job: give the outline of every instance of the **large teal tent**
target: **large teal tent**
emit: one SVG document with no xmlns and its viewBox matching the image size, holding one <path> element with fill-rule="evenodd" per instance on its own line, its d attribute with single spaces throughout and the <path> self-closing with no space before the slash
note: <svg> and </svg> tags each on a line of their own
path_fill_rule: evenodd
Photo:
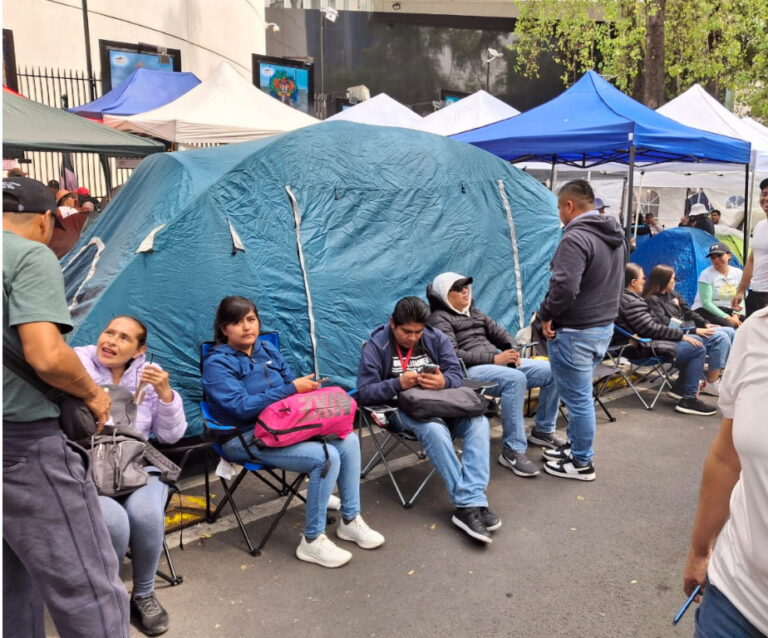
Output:
<svg viewBox="0 0 768 638">
<path fill-rule="evenodd" d="M 428 133 L 334 121 L 254 142 L 150 158 L 142 164 L 105 213 L 91 226 L 63 263 L 68 297 L 76 324 L 72 344 L 92 343 L 112 316 L 123 313 L 135 314 L 149 325 L 148 347 L 183 394 L 193 434 L 201 428 L 196 403 L 200 396 L 197 344 L 211 337 L 214 311 L 221 297 L 237 293 L 253 298 L 259 307 L 264 329 L 279 331 L 282 350 L 298 375 L 315 371 L 346 387 L 354 387 L 360 349 L 372 328 L 386 320 L 399 297 L 424 294 L 426 284 L 442 271 L 451 270 L 474 276 L 477 303 L 514 333 L 525 323 L 546 293 L 549 261 L 561 234 L 554 197 L 533 178 L 480 149 Z"/>
</svg>

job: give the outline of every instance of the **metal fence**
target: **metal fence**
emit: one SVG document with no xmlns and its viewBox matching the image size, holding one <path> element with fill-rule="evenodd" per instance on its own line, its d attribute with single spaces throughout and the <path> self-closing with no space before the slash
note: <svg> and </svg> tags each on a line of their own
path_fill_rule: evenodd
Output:
<svg viewBox="0 0 768 638">
<path fill-rule="evenodd" d="M 101 94 L 101 82 L 94 78 L 89 78 L 85 72 L 47 68 L 18 67 L 17 72 L 19 93 L 37 102 L 56 108 L 69 108 L 81 105 L 91 101 L 90 84 L 94 84 L 94 95 L 97 99 Z M 78 186 L 86 186 L 94 197 L 101 198 L 108 195 L 102 167 L 98 155 L 90 153 L 71 153 L 72 161 L 78 181 Z M 61 182 L 62 153 L 34 152 L 25 152 L 25 158 L 31 161 L 24 165 L 24 170 L 32 177 L 45 183 L 53 179 Z M 131 176 L 132 169 L 118 168 L 118 160 L 110 157 L 109 162 L 112 187 L 120 186 Z"/>
</svg>

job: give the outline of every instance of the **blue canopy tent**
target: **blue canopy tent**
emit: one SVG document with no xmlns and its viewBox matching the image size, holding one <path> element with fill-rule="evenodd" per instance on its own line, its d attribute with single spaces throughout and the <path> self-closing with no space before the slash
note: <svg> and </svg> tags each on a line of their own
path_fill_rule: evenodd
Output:
<svg viewBox="0 0 768 638">
<path fill-rule="evenodd" d="M 133 115 L 151 110 L 175 100 L 199 84 L 200 80 L 192 72 L 173 72 L 138 68 L 116 87 L 92 102 L 68 109 L 71 112 L 89 118 L 102 119 L 104 114 L 117 115 Z"/>
<path fill-rule="evenodd" d="M 662 264 L 669 265 L 674 269 L 676 277 L 675 290 L 680 293 L 689 305 L 693 304 L 698 286 L 698 278 L 701 272 L 712 264 L 706 256 L 715 239 L 712 235 L 700 229 L 684 227 L 666 230 L 654 236 L 642 244 L 631 254 L 631 261 L 643 267 L 646 275 L 656 266 Z M 736 257 L 732 257 L 729 264 L 738 268 L 743 267 Z"/>
<path fill-rule="evenodd" d="M 594 71 L 588 71 L 581 79 L 556 98 L 514 117 L 453 136 L 457 140 L 473 144 L 509 161 L 537 160 L 553 163 L 561 163 L 581 168 L 589 168 L 610 162 L 629 165 L 629 175 L 626 222 L 628 237 L 631 221 L 633 177 L 635 165 L 651 165 L 670 161 L 685 162 L 717 162 L 745 164 L 745 186 L 748 200 L 750 142 L 711 133 L 683 125 L 654 111 L 619 91 Z M 748 230 L 745 224 L 745 246 L 748 241 Z"/>
<path fill-rule="evenodd" d="M 442 137 L 418 131 L 332 121 L 261 140 L 190 152 L 165 154 L 143 162 L 110 206 L 111 214 L 98 217 L 63 262 L 66 291 L 76 328 L 70 342 L 74 345 L 92 343 L 115 314 L 133 313 L 149 326 L 148 347 L 183 396 L 192 435 L 200 432 L 198 344 L 211 337 L 215 308 L 222 297 L 236 293 L 252 298 L 259 307 L 264 329 L 279 331 L 282 350 L 297 375 L 316 371 L 347 387 L 354 387 L 361 346 L 372 328 L 386 321 L 397 299 L 409 295 L 424 296 L 426 286 L 438 273 L 451 270 L 474 276 L 477 302 L 512 333 L 525 325 L 547 291 L 548 265 L 560 237 L 558 216 L 553 195 L 529 175 L 483 151 Z"/>
</svg>

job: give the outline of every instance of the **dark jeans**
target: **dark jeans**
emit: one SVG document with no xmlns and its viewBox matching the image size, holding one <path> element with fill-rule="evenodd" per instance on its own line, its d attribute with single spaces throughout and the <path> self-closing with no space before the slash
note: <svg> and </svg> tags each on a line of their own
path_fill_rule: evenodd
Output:
<svg viewBox="0 0 768 638">
<path fill-rule="evenodd" d="M 727 319 L 715 315 L 702 307 L 694 310 L 710 323 L 721 326 L 730 327 L 734 327 Z M 722 306 L 718 306 L 718 308 L 730 315 L 731 313 L 731 308 Z M 745 319 L 745 315 L 741 315 L 741 321 Z"/>
<path fill-rule="evenodd" d="M 768 292 L 759 292 L 750 289 L 747 294 L 745 304 L 746 316 L 749 317 L 752 313 L 765 307 L 768 303 Z"/>
<path fill-rule="evenodd" d="M 715 587 L 707 580 L 702 601 L 696 612 L 696 626 L 694 638 L 766 638 L 764 634 L 760 631 L 739 612 L 723 593 Z"/>
<path fill-rule="evenodd" d="M 83 636 L 129 638 L 129 614 L 127 593 L 118 573 L 118 562 L 102 517 L 95 488 L 88 474 L 83 450 L 65 438 L 55 418 L 42 421 L 25 423 L 3 422 L 3 634 L 17 638 L 40 638 L 45 636 L 43 602 L 48 607 L 59 634 L 64 637 Z"/>
</svg>

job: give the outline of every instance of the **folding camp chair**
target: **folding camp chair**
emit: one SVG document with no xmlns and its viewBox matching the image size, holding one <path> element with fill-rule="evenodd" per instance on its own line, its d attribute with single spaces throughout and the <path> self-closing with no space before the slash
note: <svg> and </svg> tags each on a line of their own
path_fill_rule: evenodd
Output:
<svg viewBox="0 0 768 638">
<path fill-rule="evenodd" d="M 421 447 L 415 434 L 409 428 L 392 428 L 391 418 L 399 411 L 397 407 L 386 405 L 376 406 L 358 406 L 358 414 L 361 445 L 363 440 L 362 429 L 366 428 L 376 448 L 376 452 L 361 471 L 361 478 L 365 478 L 367 474 L 379 464 L 383 465 L 403 507 L 409 510 L 436 471 L 433 466 L 410 497 L 406 498 L 390 464 L 389 457 L 401 446 L 420 461 L 428 458 Z M 481 394 L 496 385 L 495 383 L 465 378 L 465 384 Z M 460 358 L 462 369 L 466 375 L 466 368 Z"/>
<path fill-rule="evenodd" d="M 225 495 L 211 514 L 210 521 L 216 521 L 226 503 L 231 507 L 250 554 L 258 557 L 295 497 L 302 501 L 307 502 L 298 490 L 308 475 L 300 472 L 292 481 L 287 480 L 286 472 L 261 462 L 254 457 L 250 461 L 246 461 L 237 475 L 231 482 L 219 475 Z M 284 500 L 281 510 L 275 515 L 269 528 L 255 549 L 247 532 L 234 497 L 235 492 L 248 474 L 254 475 Z M 223 463 L 231 463 L 222 446 L 229 439 L 239 437 L 245 449 L 249 449 L 239 431 L 233 426 L 222 423 L 212 416 L 208 402 L 204 399 L 200 404 L 206 435 L 212 444 L 212 448 Z M 211 341 L 201 344 L 201 370 L 203 359 L 213 345 Z M 265 333 L 258 338 L 268 340 L 274 344 L 278 333 Z"/>
<path fill-rule="evenodd" d="M 671 388 L 671 381 L 669 375 L 674 366 L 673 362 L 665 361 L 657 355 L 651 339 L 638 337 L 624 330 L 618 326 L 614 326 L 614 341 L 619 342 L 608 348 L 604 375 L 596 385 L 595 399 L 607 411 L 600 398 L 608 383 L 615 375 L 619 375 L 638 398 L 647 410 L 652 410 L 665 388 Z M 646 350 L 650 350 L 651 355 L 642 357 L 633 356 L 633 342 L 641 344 Z M 650 390 L 654 391 L 653 399 L 648 403 L 641 394 L 640 390 Z M 644 381 L 648 381 L 649 386 L 644 388 L 639 387 Z M 658 388 L 650 387 L 659 381 Z M 623 361 L 628 361 L 630 366 L 624 365 Z"/>
</svg>

